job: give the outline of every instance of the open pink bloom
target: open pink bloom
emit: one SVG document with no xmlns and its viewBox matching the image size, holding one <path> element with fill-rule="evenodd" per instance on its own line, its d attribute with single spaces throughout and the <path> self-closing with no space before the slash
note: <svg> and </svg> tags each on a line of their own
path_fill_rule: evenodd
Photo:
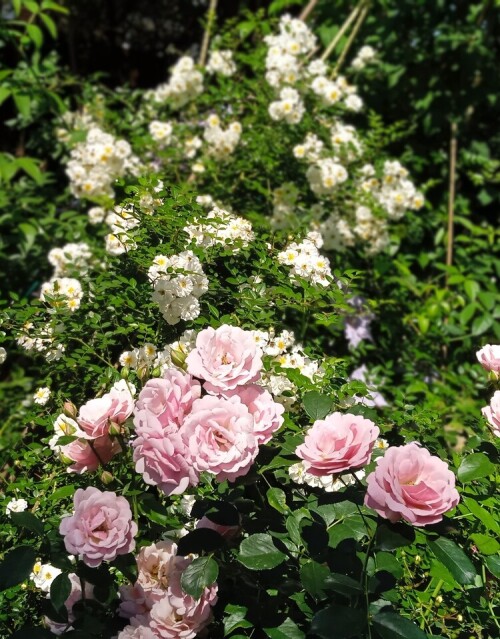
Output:
<svg viewBox="0 0 500 639">
<path fill-rule="evenodd" d="M 496 391 L 490 401 L 490 405 L 486 407 L 482 408 L 482 412 L 483 416 L 487 419 L 491 431 L 495 436 L 500 437 L 500 391 Z"/>
<path fill-rule="evenodd" d="M 97 567 L 104 561 L 112 561 L 119 555 L 126 554 L 132 551 L 135 547 L 134 537 L 137 532 L 137 525 L 132 520 L 132 515 L 129 504 L 125 498 L 108 491 L 103 492 L 93 487 L 89 487 L 84 490 L 79 488 L 74 495 L 74 514 L 62 519 L 59 530 L 60 534 L 64 536 L 65 547 L 68 553 L 76 555 L 90 567 Z"/>
<path fill-rule="evenodd" d="M 146 410 L 155 415 L 163 426 L 174 424 L 178 426 L 182 423 L 185 415 L 190 412 L 194 400 L 201 396 L 201 384 L 189 375 L 176 369 L 168 369 L 163 377 L 147 381 L 139 396 L 136 406 L 136 412 Z"/>
<path fill-rule="evenodd" d="M 296 455 L 304 460 L 304 466 L 307 472 L 315 476 L 321 476 L 335 474 L 358 469 L 369 463 L 374 444 L 379 434 L 379 429 L 373 422 L 358 415 L 335 413 L 329 415 L 323 420 L 317 420 L 306 434 L 304 443 L 296 448 Z"/>
<path fill-rule="evenodd" d="M 158 635 L 157 635 L 150 629 L 148 625 L 144 625 L 142 623 L 139 625 L 131 625 L 127 626 L 118 634 L 117 639 L 158 639 Z M 145 623 L 147 624 L 148 620 L 146 618 Z M 132 623 L 137 623 L 134 619 Z"/>
<path fill-rule="evenodd" d="M 73 613 L 73 607 L 75 604 L 83 599 L 82 594 L 81 580 L 75 573 L 71 573 L 68 575 L 71 585 L 71 591 L 64 604 L 68 614 L 68 622 L 69 623 L 64 622 L 62 623 L 54 621 L 47 617 L 44 618 L 46 624 L 52 633 L 59 636 L 69 629 L 67 625 L 75 621 L 75 616 Z M 85 599 L 89 600 L 94 598 L 93 593 L 94 587 L 86 581 L 85 584 Z"/>
<path fill-rule="evenodd" d="M 177 557 L 177 546 L 173 541 L 166 540 L 142 548 L 137 558 L 138 574 L 138 582 L 146 592 L 156 595 L 156 600 L 162 597 L 174 578 L 180 579 L 180 573 L 185 566 L 185 562 L 190 562 L 182 557 Z"/>
<path fill-rule="evenodd" d="M 442 515 L 456 506 L 459 501 L 459 495 L 455 487 L 455 477 L 444 461 L 434 456 L 426 449 L 414 442 L 400 447 L 389 447 L 384 456 L 377 459 L 377 468 L 367 478 L 368 486 L 364 504 L 373 509 L 383 517 L 393 522 L 403 519 L 416 526 L 424 526 L 442 521 Z"/>
<path fill-rule="evenodd" d="M 91 472 L 97 470 L 100 464 L 105 464 L 111 460 L 111 458 L 122 451 L 121 447 L 118 441 L 106 435 L 104 435 L 90 441 L 83 439 L 77 439 L 67 445 L 61 446 L 60 451 L 64 458 L 71 460 L 75 463 L 68 466 L 67 471 L 81 474 L 88 471 Z"/>
<path fill-rule="evenodd" d="M 147 614 L 157 599 L 154 599 L 151 594 L 143 589 L 139 582 L 136 582 L 133 586 L 129 584 L 120 586 L 119 588 L 120 602 L 118 613 L 120 617 L 129 618 L 134 617 L 138 615 Z"/>
<path fill-rule="evenodd" d="M 500 345 L 490 345 L 488 344 L 478 351 L 477 350 L 476 356 L 479 362 L 486 370 L 495 372 L 496 373 L 500 373 Z"/>
<path fill-rule="evenodd" d="M 196 524 L 196 529 L 205 528 L 213 530 L 227 540 L 231 539 L 237 535 L 241 529 L 241 525 L 227 525 L 219 524 L 213 521 L 207 516 L 203 516 Z"/>
<path fill-rule="evenodd" d="M 236 389 L 223 393 L 224 397 L 238 396 L 242 403 L 246 405 L 254 420 L 254 434 L 259 445 L 269 442 L 273 434 L 280 428 L 284 421 L 282 415 L 285 409 L 282 405 L 274 401 L 272 395 L 265 389 L 255 384 L 249 384 L 249 385 L 237 387 Z"/>
<path fill-rule="evenodd" d="M 146 483 L 157 486 L 167 495 L 183 493 L 190 486 L 198 484 L 198 474 L 189 459 L 187 448 L 177 425 L 163 426 L 155 415 L 148 410 L 142 410 L 136 413 L 134 420 L 135 429 L 138 436 L 132 443 L 134 450 L 133 456 L 136 471 L 141 474 Z"/>
<path fill-rule="evenodd" d="M 77 419 L 78 423 L 87 436 L 92 439 L 108 434 L 111 422 L 121 424 L 131 415 L 134 407 L 134 401 L 130 392 L 126 390 L 120 390 L 112 389 L 111 391 L 100 398 L 96 398 L 89 401 L 81 407 Z"/>
<path fill-rule="evenodd" d="M 182 435 L 188 450 L 189 461 L 199 473 L 206 471 L 215 475 L 218 481 L 228 480 L 233 482 L 237 477 L 247 474 L 258 452 L 257 440 L 254 434 L 254 420 L 248 409 L 237 396 L 227 399 L 207 395 L 194 402 L 192 411 L 186 418 L 182 427 Z"/>
<path fill-rule="evenodd" d="M 260 372 L 262 368 L 262 351 L 257 347 L 252 332 L 227 325 L 223 325 L 215 330 L 210 327 L 199 332 L 196 341 L 196 346 L 186 358 L 187 369 L 190 374 L 206 381 L 204 386 L 208 392 L 218 392 L 231 390 L 241 385 L 257 381 L 260 377 Z"/>
</svg>

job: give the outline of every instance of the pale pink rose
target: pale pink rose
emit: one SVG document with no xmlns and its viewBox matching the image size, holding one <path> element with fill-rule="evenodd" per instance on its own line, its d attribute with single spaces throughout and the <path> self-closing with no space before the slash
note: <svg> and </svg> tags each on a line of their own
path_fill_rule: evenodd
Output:
<svg viewBox="0 0 500 639">
<path fill-rule="evenodd" d="M 237 477 L 247 474 L 258 452 L 257 440 L 254 434 L 254 420 L 248 409 L 237 396 L 227 399 L 208 395 L 194 402 L 192 411 L 185 419 L 181 431 L 188 450 L 189 461 L 199 473 L 206 471 L 215 475 L 218 481 L 228 480 L 233 482 Z"/>
<path fill-rule="evenodd" d="M 304 443 L 296 448 L 296 455 L 304 460 L 304 467 L 307 472 L 315 476 L 331 475 L 358 469 L 369 463 L 374 444 L 379 434 L 379 429 L 373 422 L 358 415 L 335 413 L 329 415 L 323 420 L 317 420 L 306 434 Z"/>
<path fill-rule="evenodd" d="M 62 623 L 56 622 L 47 617 L 44 618 L 46 624 L 54 635 L 60 635 L 73 628 L 68 628 L 68 624 L 74 623 L 76 617 L 73 613 L 73 608 L 76 603 L 82 600 L 82 588 L 80 578 L 74 573 L 69 573 L 68 577 L 71 583 L 71 590 L 69 595 L 64 604 L 68 614 L 68 623 Z M 85 584 L 85 600 L 94 599 L 93 593 L 94 587 L 86 581 Z"/>
<path fill-rule="evenodd" d="M 80 408 L 77 419 L 78 423 L 87 436 L 92 439 L 109 434 L 110 423 L 122 424 L 132 413 L 134 406 L 134 401 L 129 391 L 112 389 L 111 391 L 100 398 L 90 400 Z"/>
<path fill-rule="evenodd" d="M 150 593 L 145 591 L 138 581 L 133 585 L 123 585 L 119 587 L 120 602 L 118 614 L 122 617 L 129 619 L 138 615 L 147 614 L 157 599 L 153 598 Z"/>
<path fill-rule="evenodd" d="M 179 581 L 172 584 L 167 595 L 154 605 L 149 614 L 149 625 L 157 637 L 164 639 L 193 639 L 211 620 L 213 607 L 217 601 L 217 584 L 205 589 L 200 599 L 196 600 L 183 592 Z"/>
<path fill-rule="evenodd" d="M 246 405 L 254 420 L 254 434 L 259 445 L 269 442 L 273 434 L 280 428 L 284 421 L 282 415 L 285 409 L 282 405 L 274 401 L 272 395 L 265 389 L 255 384 L 249 384 L 223 393 L 224 397 L 238 396 L 242 403 Z"/>
<path fill-rule="evenodd" d="M 60 534 L 64 536 L 65 547 L 68 553 L 76 555 L 86 564 L 91 567 L 97 567 L 104 561 L 112 561 L 119 555 L 126 554 L 132 551 L 135 547 L 134 537 L 137 532 L 137 524 L 132 521 L 132 515 L 129 504 L 125 498 L 108 491 L 103 492 L 93 487 L 89 487 L 84 490 L 78 489 L 74 496 L 74 514 L 62 519 L 59 530 Z"/>
<path fill-rule="evenodd" d="M 197 522 L 196 527 L 198 529 L 205 528 L 213 530 L 226 539 L 229 540 L 235 537 L 239 532 L 242 526 L 238 525 L 227 525 L 219 524 L 213 521 L 206 516 L 204 516 Z"/>
<path fill-rule="evenodd" d="M 158 639 L 158 635 L 157 635 L 150 629 L 148 625 L 143 625 L 142 622 L 141 625 L 131 625 L 127 626 L 118 634 L 117 639 Z M 132 620 L 133 623 L 138 623 L 138 621 Z M 149 620 L 145 620 L 147 624 Z M 141 623 L 143 620 L 141 618 Z"/>
<path fill-rule="evenodd" d="M 206 381 L 204 386 L 208 392 L 218 392 L 231 390 L 241 385 L 257 381 L 260 377 L 260 372 L 262 368 L 262 351 L 257 347 L 252 332 L 227 325 L 223 325 L 215 330 L 210 327 L 199 332 L 196 341 L 196 346 L 186 358 L 187 369 L 190 374 Z"/>
<path fill-rule="evenodd" d="M 500 345 L 490 345 L 488 344 L 478 351 L 477 350 L 476 356 L 479 362 L 486 370 L 495 372 L 496 373 L 500 373 Z"/>
<path fill-rule="evenodd" d="M 64 459 L 73 461 L 74 463 L 67 467 L 67 472 L 74 472 L 80 474 L 97 470 L 101 463 L 105 464 L 109 462 L 111 458 L 122 451 L 121 447 L 118 441 L 109 437 L 107 434 L 92 440 L 77 439 L 70 443 L 60 447 L 60 453 Z"/>
<path fill-rule="evenodd" d="M 176 557 L 177 545 L 168 539 L 142 548 L 137 558 L 138 574 L 138 579 L 137 581 L 146 592 L 156 595 L 156 601 L 164 595 L 166 590 L 171 583 L 173 577 L 179 570 L 179 565 L 186 560 L 181 557 Z"/>
<path fill-rule="evenodd" d="M 444 461 L 434 456 L 426 449 L 414 442 L 403 446 L 388 448 L 383 457 L 376 458 L 377 467 L 367 478 L 368 489 L 365 498 L 365 505 L 373 509 L 381 516 L 393 522 L 403 519 L 416 526 L 424 526 L 442 521 L 442 515 L 456 506 L 459 501 L 459 495 L 455 487 L 455 477 Z"/>
<path fill-rule="evenodd" d="M 490 429 L 493 435 L 500 437 L 500 391 L 496 391 L 490 401 L 490 405 L 482 408 L 482 412 L 483 416 L 487 419 Z"/>
<path fill-rule="evenodd" d="M 134 418 L 135 429 L 138 436 L 132 443 L 134 450 L 133 456 L 136 472 L 140 473 L 147 484 L 158 486 L 166 495 L 183 493 L 190 486 L 198 484 L 198 474 L 189 460 L 186 446 L 177 426 L 173 425 L 164 428 L 155 415 L 147 410 L 137 412 Z"/>
<path fill-rule="evenodd" d="M 136 406 L 136 412 L 147 410 L 155 415 L 163 426 L 174 424 L 178 426 L 182 423 L 185 415 L 190 412 L 194 400 L 201 396 L 201 384 L 189 375 L 176 369 L 170 369 L 165 372 L 164 377 L 147 381 L 139 396 Z"/>
</svg>

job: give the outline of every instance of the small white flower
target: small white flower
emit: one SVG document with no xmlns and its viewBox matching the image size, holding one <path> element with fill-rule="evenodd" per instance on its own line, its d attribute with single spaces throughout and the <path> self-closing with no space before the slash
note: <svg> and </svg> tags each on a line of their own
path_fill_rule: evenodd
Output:
<svg viewBox="0 0 500 639">
<path fill-rule="evenodd" d="M 11 499 L 6 506 L 6 515 L 10 517 L 12 512 L 18 513 L 19 512 L 24 512 L 28 508 L 28 504 L 26 500 L 21 498 L 22 499 Z"/>
<path fill-rule="evenodd" d="M 47 404 L 51 394 L 50 388 L 46 387 L 42 387 L 37 389 L 37 390 L 33 396 L 34 403 L 44 406 L 43 405 Z"/>
</svg>

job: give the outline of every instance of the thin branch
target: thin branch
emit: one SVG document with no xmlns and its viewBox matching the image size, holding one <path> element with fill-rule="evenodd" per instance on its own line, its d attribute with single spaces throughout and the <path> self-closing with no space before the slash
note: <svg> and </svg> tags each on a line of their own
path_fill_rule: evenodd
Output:
<svg viewBox="0 0 500 639">
<path fill-rule="evenodd" d="M 451 127 L 450 144 L 449 184 L 448 211 L 448 224 L 447 243 L 446 266 L 451 268 L 453 261 L 454 226 L 455 189 L 456 185 L 456 170 L 457 148 L 457 127 L 456 123 L 452 123 Z M 446 283 L 448 279 L 448 271 L 446 274 Z"/>
<path fill-rule="evenodd" d="M 361 11 L 359 15 L 351 33 L 346 43 L 344 48 L 341 53 L 333 71 L 331 77 L 335 77 L 341 68 L 352 45 L 365 19 L 368 12 L 369 7 L 367 4 Z"/>
<path fill-rule="evenodd" d="M 309 0 L 309 2 L 308 3 L 299 16 L 299 20 L 300 19 L 305 22 L 317 4 L 319 0 Z"/>
<path fill-rule="evenodd" d="M 321 56 L 321 60 L 325 61 L 329 56 L 335 48 L 345 33 L 356 18 L 361 8 L 364 3 L 364 0 L 361 0 L 357 7 L 353 10 L 347 19 L 341 27 L 335 37 Z"/>
<path fill-rule="evenodd" d="M 203 37 L 202 45 L 199 58 L 199 64 L 202 68 L 205 65 L 207 56 L 212 28 L 215 21 L 217 5 L 218 0 L 210 0 L 210 3 L 207 14 L 207 22 Z"/>
</svg>

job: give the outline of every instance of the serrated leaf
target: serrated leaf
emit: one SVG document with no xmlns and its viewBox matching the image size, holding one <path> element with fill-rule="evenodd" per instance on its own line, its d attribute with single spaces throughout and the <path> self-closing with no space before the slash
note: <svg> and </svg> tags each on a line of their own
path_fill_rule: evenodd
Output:
<svg viewBox="0 0 500 639">
<path fill-rule="evenodd" d="M 308 593 L 316 599 L 324 597 L 325 581 L 330 574 L 330 570 L 328 566 L 319 563 L 314 561 L 309 561 L 301 566 L 300 573 L 300 578 L 303 586 Z"/>
<path fill-rule="evenodd" d="M 463 483 L 486 477 L 495 472 L 495 466 L 484 453 L 473 453 L 464 458 L 458 469 L 457 474 L 458 479 Z"/>
<path fill-rule="evenodd" d="M 473 323 L 472 322 L 471 332 L 473 336 L 478 336 L 486 332 L 492 325 L 494 320 L 491 314 L 485 314 L 475 319 Z"/>
<path fill-rule="evenodd" d="M 18 527 L 26 528 L 26 529 L 39 535 L 44 535 L 44 525 L 35 515 L 27 511 L 23 511 L 25 512 L 13 513 L 11 515 L 11 519 L 12 523 Z"/>
<path fill-rule="evenodd" d="M 200 598 L 205 588 L 211 586 L 216 580 L 218 575 L 219 569 L 217 562 L 209 556 L 195 558 L 186 568 L 183 572 L 181 578 L 181 586 L 184 591 L 196 599 Z"/>
<path fill-rule="evenodd" d="M 4 590 L 13 586 L 17 585 L 27 579 L 31 573 L 36 559 L 35 549 L 30 546 L 21 546 L 12 550 L 8 553 L 0 564 L 0 591 Z"/>
<path fill-rule="evenodd" d="M 304 409 L 307 414 L 313 421 L 315 420 L 322 419 L 328 415 L 332 407 L 332 400 L 331 398 L 316 391 L 310 391 L 312 392 L 304 393 L 303 400 Z"/>
<path fill-rule="evenodd" d="M 272 487 L 267 490 L 266 495 L 269 505 L 282 514 L 285 514 L 289 512 L 289 509 L 286 503 L 286 496 L 284 491 L 278 488 Z"/>
<path fill-rule="evenodd" d="M 457 582 L 463 585 L 473 585 L 476 579 L 477 573 L 475 568 L 471 561 L 460 547 L 452 541 L 444 537 L 440 537 L 434 541 L 429 541 L 429 546 L 432 551 L 440 562 L 447 568 Z"/>
<path fill-rule="evenodd" d="M 427 635 L 417 626 L 411 621 L 394 612 L 382 612 L 373 617 L 372 624 L 382 639 L 427 639 Z"/>
<path fill-rule="evenodd" d="M 472 540 L 479 551 L 480 552 L 485 555 L 492 555 L 497 554 L 500 550 L 500 543 L 494 538 L 488 535 L 480 533 L 475 533 L 470 535 L 470 539 Z"/>
<path fill-rule="evenodd" d="M 224 635 L 227 636 L 235 630 L 239 628 L 247 628 L 252 627 L 252 624 L 246 620 L 248 609 L 243 606 L 228 604 L 224 612 L 228 615 L 223 618 L 224 631 Z"/>
<path fill-rule="evenodd" d="M 270 535 L 263 533 L 257 533 L 245 539 L 241 544 L 238 559 L 243 565 L 252 570 L 262 570 L 271 569 L 279 565 L 286 559 L 286 555 L 276 548 Z"/>
<path fill-rule="evenodd" d="M 496 555 L 497 556 L 490 556 L 486 558 L 485 562 L 486 566 L 491 573 L 496 577 L 500 579 L 500 556 Z"/>
<path fill-rule="evenodd" d="M 270 639 L 304 639 L 305 635 L 303 631 L 299 628 L 295 622 L 288 617 L 280 626 L 273 628 L 264 628 L 264 631 Z"/>
</svg>

